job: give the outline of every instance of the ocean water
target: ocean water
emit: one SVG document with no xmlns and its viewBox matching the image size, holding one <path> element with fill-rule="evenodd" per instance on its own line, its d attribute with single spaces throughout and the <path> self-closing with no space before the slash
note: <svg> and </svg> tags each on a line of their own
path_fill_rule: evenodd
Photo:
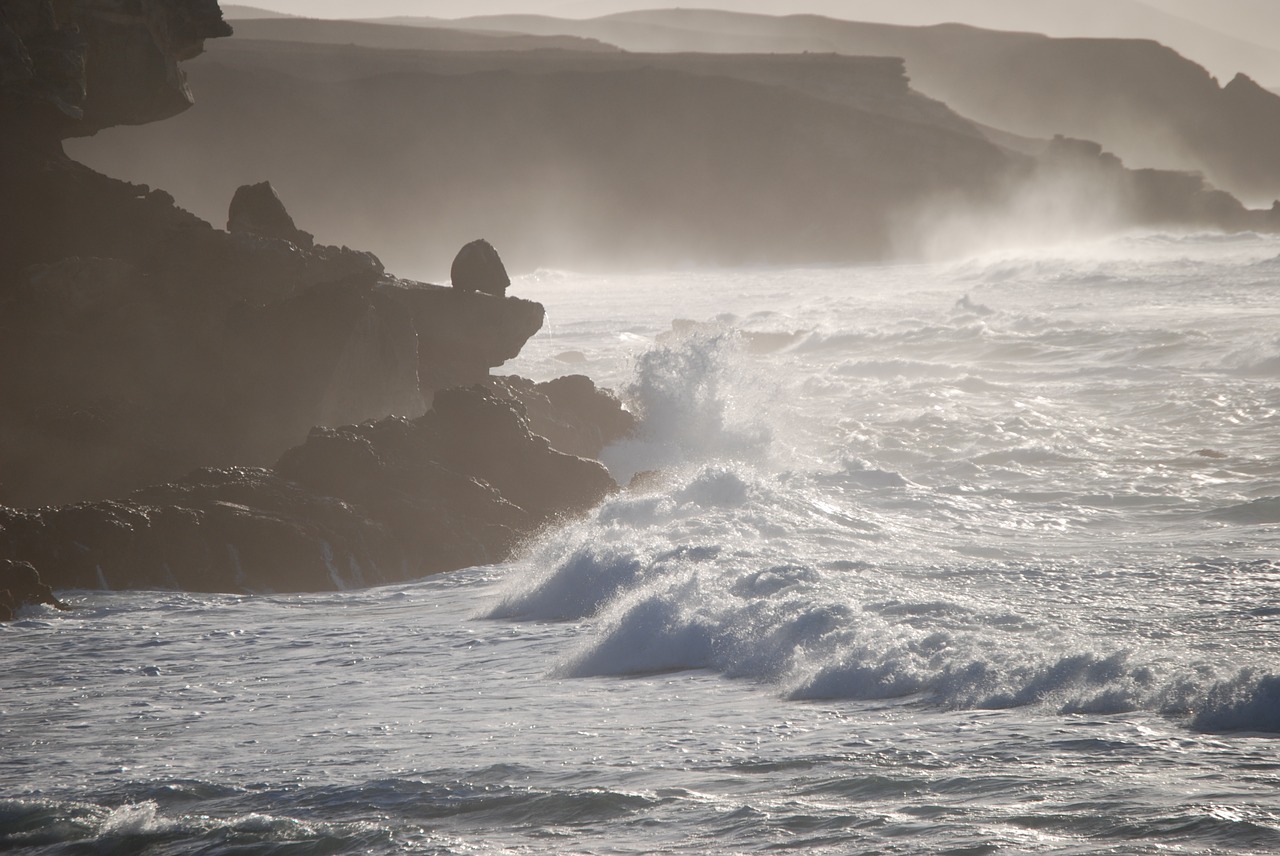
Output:
<svg viewBox="0 0 1280 856">
<path fill-rule="evenodd" d="M 32 854 L 945 853 L 1280 853 L 1280 240 L 1273 237 L 1144 235 L 946 263 L 871 268 L 590 276 L 547 271 L 518 279 L 512 290 L 548 306 L 548 326 L 506 370 L 544 379 L 578 370 L 620 390 L 644 418 L 643 433 L 605 453 L 614 475 L 635 485 L 577 521 L 546 531 L 514 561 L 388 588 L 298 596 L 68 591 L 75 613 L 32 610 L 0 631 L 0 849 Z"/>
</svg>

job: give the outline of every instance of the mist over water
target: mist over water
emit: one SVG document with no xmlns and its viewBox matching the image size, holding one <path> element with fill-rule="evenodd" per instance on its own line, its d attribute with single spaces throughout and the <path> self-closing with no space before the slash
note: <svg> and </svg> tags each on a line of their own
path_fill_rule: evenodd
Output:
<svg viewBox="0 0 1280 856">
<path fill-rule="evenodd" d="M 517 278 L 512 291 L 547 305 L 547 327 L 507 369 L 541 380 L 577 370 L 619 390 L 644 422 L 637 436 L 604 454 L 616 477 L 636 482 L 585 517 L 548 530 L 511 563 L 385 589 L 295 597 L 77 592 L 78 613 L 30 613 L 0 634 L 14 665 L 1 680 L 0 842 L 33 853 L 100 852 L 743 852 L 778 846 L 819 852 L 989 850 L 1016 852 L 1268 852 L 1280 845 L 1273 750 L 1280 727 L 1280 468 L 1273 439 L 1280 409 L 1279 243 L 1273 237 L 1147 234 L 924 265 L 591 277 L 551 270 Z"/>
</svg>

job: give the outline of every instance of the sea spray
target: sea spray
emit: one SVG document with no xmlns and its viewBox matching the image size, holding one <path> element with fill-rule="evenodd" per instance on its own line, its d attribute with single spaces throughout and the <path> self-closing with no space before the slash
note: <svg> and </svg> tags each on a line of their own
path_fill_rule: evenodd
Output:
<svg viewBox="0 0 1280 856">
<path fill-rule="evenodd" d="M 1187 648 L 1152 647 L 1138 638 L 1101 640 L 1079 630 L 1012 611 L 995 596 L 1001 575 L 978 567 L 939 569 L 931 574 L 893 566 L 869 566 L 835 559 L 821 550 L 804 549 L 798 533 L 821 524 L 816 506 L 805 520 L 804 503 L 780 501 L 777 484 L 740 484 L 738 491 L 724 492 L 725 471 L 710 467 L 672 494 L 686 499 L 636 516 L 621 508 L 603 508 L 596 520 L 559 534 L 567 541 L 547 545 L 531 559 L 548 570 L 531 580 L 523 580 L 489 614 L 495 618 L 588 621 L 593 629 L 574 650 L 564 652 L 552 673 L 562 677 L 621 676 L 702 668 L 774 686 L 774 692 L 792 699 L 909 699 L 930 707 L 959 710 L 1035 707 L 1061 713 L 1111 714 L 1142 709 L 1177 717 L 1192 715 L 1201 729 L 1277 730 L 1271 709 L 1277 678 L 1231 663 L 1216 663 Z M 771 527 L 748 524 L 766 509 L 773 509 Z M 715 483 L 719 502 L 697 501 Z M 617 500 L 634 512 L 636 500 Z"/>
<path fill-rule="evenodd" d="M 636 360 L 635 379 L 624 391 L 624 398 L 637 413 L 641 423 L 634 437 L 605 449 L 602 459 L 616 479 L 624 483 L 637 473 L 708 460 L 759 460 L 768 453 L 773 434 L 770 424 L 772 385 L 760 368 L 749 365 L 740 332 L 717 324 L 669 335 L 668 341 L 645 352 Z"/>
</svg>

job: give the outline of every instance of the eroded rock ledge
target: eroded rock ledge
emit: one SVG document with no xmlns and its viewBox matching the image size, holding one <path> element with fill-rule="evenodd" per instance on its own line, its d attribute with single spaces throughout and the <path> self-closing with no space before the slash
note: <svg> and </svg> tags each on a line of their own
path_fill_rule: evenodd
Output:
<svg viewBox="0 0 1280 856">
<path fill-rule="evenodd" d="M 192 101 L 177 63 L 200 52 L 204 39 L 230 34 L 214 0 L 11 0 L 0 8 L 0 350 L 0 557 L 32 564 L 53 588 L 180 588 L 211 591 L 304 591 L 379 584 L 505 559 L 519 541 L 551 520 L 589 508 L 617 486 L 599 463 L 584 458 L 630 429 L 630 418 L 614 398 L 580 377 L 544 384 L 489 377 L 489 371 L 515 356 L 543 322 L 543 306 L 519 298 L 395 279 L 371 253 L 314 244 L 273 198 L 267 223 L 232 216 L 232 232 L 218 229 L 176 206 L 169 193 L 105 177 L 65 157 L 60 141 L 114 124 L 154 121 L 185 108 Z"/>
</svg>

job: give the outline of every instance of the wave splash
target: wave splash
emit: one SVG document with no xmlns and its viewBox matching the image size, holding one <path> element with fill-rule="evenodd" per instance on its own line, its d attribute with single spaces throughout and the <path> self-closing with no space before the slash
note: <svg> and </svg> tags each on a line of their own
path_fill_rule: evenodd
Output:
<svg viewBox="0 0 1280 856">
<path fill-rule="evenodd" d="M 740 332 L 723 325 L 698 326 L 669 337 L 669 341 L 642 354 L 637 360 L 634 380 L 624 391 L 624 396 L 640 416 L 640 427 L 634 437 L 606 449 L 601 458 L 616 479 L 624 483 L 638 473 L 712 459 L 758 460 L 768 452 L 773 435 L 768 417 L 770 384 L 742 358 L 745 346 Z"/>
<path fill-rule="evenodd" d="M 593 519 L 543 544 L 530 559 L 544 571 L 513 586 L 488 617 L 525 620 L 589 622 L 595 632 L 556 666 L 557 677 L 619 676 L 701 669 L 772 685 L 788 699 L 905 700 L 952 709 L 1040 707 L 1066 714 L 1107 714 L 1145 710 L 1187 720 L 1199 730 L 1280 732 L 1280 677 L 1257 669 L 1208 664 L 1146 648 L 1136 639 L 1121 650 L 1007 603 L 991 593 L 947 594 L 944 571 L 922 572 L 788 553 L 794 542 L 764 522 L 774 499 L 764 499 L 765 490 L 718 467 L 704 468 L 671 497 L 619 498 L 605 505 Z M 722 487 L 737 477 L 741 500 Z M 707 501 L 704 491 L 720 491 L 718 501 Z M 803 524 L 792 508 L 789 525 Z M 821 525 L 816 508 L 807 524 Z"/>
</svg>

